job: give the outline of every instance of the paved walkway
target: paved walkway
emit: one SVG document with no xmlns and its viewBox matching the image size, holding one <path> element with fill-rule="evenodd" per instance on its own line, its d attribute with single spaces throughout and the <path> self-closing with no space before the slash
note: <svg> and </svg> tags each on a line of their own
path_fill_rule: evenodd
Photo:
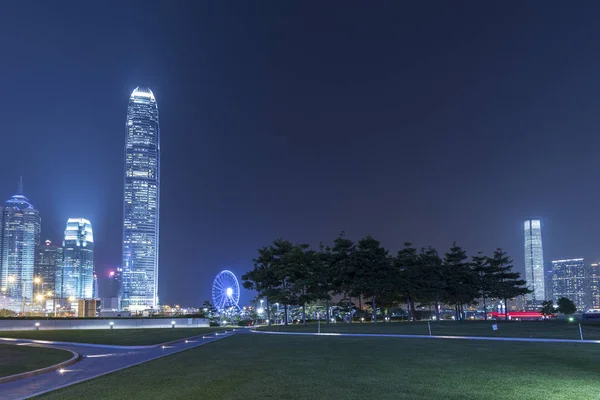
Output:
<svg viewBox="0 0 600 400">
<path fill-rule="evenodd" d="M 260 331 L 252 330 L 253 333 L 263 334 L 286 335 L 328 336 L 353 337 L 405 338 L 418 339 L 446 339 L 469 340 L 497 341 L 520 342 L 531 342 L 554 343 L 589 343 L 600 344 L 600 340 L 583 340 L 561 339 L 526 338 L 496 337 L 462 336 L 433 336 L 421 335 L 399 334 L 372 334 L 350 333 L 332 333 L 288 332 Z"/>
<path fill-rule="evenodd" d="M 80 343 L 51 342 L 47 341 L 12 339 L 0 339 L 0 344 L 7 344 L 46 347 L 71 350 L 79 353 L 83 358 L 78 362 L 69 366 L 63 371 L 54 371 L 6 383 L 0 385 L 0 399 L 7 400 L 26 399 L 107 374 L 115 371 L 186 350 L 228 337 L 240 331 L 236 330 L 223 333 L 213 333 L 180 342 L 164 345 L 142 346 L 129 347 L 125 346 L 114 346 L 88 345 Z"/>
</svg>

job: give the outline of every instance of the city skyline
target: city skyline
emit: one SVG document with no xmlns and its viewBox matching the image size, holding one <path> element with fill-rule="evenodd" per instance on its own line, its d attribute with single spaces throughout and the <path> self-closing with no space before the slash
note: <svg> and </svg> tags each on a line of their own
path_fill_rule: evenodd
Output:
<svg viewBox="0 0 600 400">
<path fill-rule="evenodd" d="M 258 248 L 280 236 L 301 242 L 335 239 L 341 230 L 354 240 L 370 233 L 393 252 L 409 240 L 419 248 L 430 245 L 442 251 L 456 241 L 471 254 L 503 247 L 513 259 L 517 270 L 524 275 L 523 221 L 533 215 L 543 220 L 545 260 L 580 257 L 600 260 L 595 156 L 594 149 L 600 145 L 596 71 L 600 65 L 600 42 L 593 11 L 548 4 L 540 14 L 532 4 L 521 8 L 484 3 L 462 7 L 447 3 L 434 12 L 423 3 L 389 4 L 381 9 L 347 6 L 341 19 L 334 4 L 324 4 L 318 16 L 303 7 L 281 4 L 234 10 L 223 4 L 189 4 L 184 10 L 157 3 L 94 10 L 86 20 L 74 17 L 86 7 L 83 3 L 67 10 L 41 3 L 34 14 L 25 4 L 7 8 L 0 18 L 1 50 L 10 56 L 0 66 L 1 75 L 7 77 L 0 102 L 2 132 L 16 144 L 2 147 L 0 161 L 0 194 L 9 199 L 20 174 L 26 179 L 26 194 L 42 215 L 42 237 L 59 244 L 66 219 L 81 215 L 93 222 L 99 280 L 122 263 L 123 129 L 125 109 L 133 88 L 148 85 L 160 103 L 161 144 L 160 303 L 194 304 L 210 298 L 210 282 L 218 270 L 229 269 L 239 276 L 251 268 Z M 557 150 L 578 156 L 568 163 L 547 161 Z M 243 303 L 254 295 L 242 290 Z"/>
</svg>

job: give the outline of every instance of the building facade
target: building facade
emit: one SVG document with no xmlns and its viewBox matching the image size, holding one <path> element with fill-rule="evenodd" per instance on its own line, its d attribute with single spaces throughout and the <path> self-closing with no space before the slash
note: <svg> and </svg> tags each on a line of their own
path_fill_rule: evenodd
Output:
<svg viewBox="0 0 600 400">
<path fill-rule="evenodd" d="M 39 277 L 41 281 L 41 289 L 43 293 L 50 297 L 54 297 L 56 289 L 56 277 L 59 273 L 63 260 L 63 254 L 62 247 L 54 245 L 50 240 L 47 240 L 38 247 L 38 253 L 34 273 L 35 277 Z"/>
<path fill-rule="evenodd" d="M 67 222 L 63 244 L 63 260 L 62 267 L 57 277 L 57 289 L 58 297 L 63 298 L 73 297 L 77 299 L 91 299 L 93 295 L 94 273 L 94 243 L 92 225 L 87 219 L 81 218 L 69 218 Z"/>
<path fill-rule="evenodd" d="M 524 240 L 525 260 L 525 277 L 528 288 L 533 291 L 525 297 L 530 304 L 539 304 L 546 299 L 544 265 L 541 226 L 540 220 L 535 219 L 525 220 L 524 226 L 525 242 Z"/>
<path fill-rule="evenodd" d="M 37 249 L 39 242 L 41 221 L 39 213 L 23 194 L 22 182 L 20 182 L 17 193 L 8 200 L 1 209 L 0 218 L 0 288 L 7 296 L 25 299 L 33 299 L 34 272 Z"/>
<path fill-rule="evenodd" d="M 587 269 L 583 258 L 571 259 L 552 261 L 553 267 L 552 284 L 553 282 L 553 301 L 556 303 L 560 297 L 565 297 L 574 302 L 578 310 L 582 311 L 587 308 L 588 296 L 588 282 Z"/>
<path fill-rule="evenodd" d="M 160 150 L 158 110 L 156 100 L 151 89 L 139 87 L 132 92 L 129 101 L 126 124 L 124 197 L 123 218 L 123 292 L 122 305 L 124 309 L 136 311 L 158 307 L 159 244 L 160 168 Z"/>
<path fill-rule="evenodd" d="M 595 263 L 590 265 L 589 274 L 589 299 L 588 304 L 590 309 L 600 310 L 600 263 Z"/>
</svg>

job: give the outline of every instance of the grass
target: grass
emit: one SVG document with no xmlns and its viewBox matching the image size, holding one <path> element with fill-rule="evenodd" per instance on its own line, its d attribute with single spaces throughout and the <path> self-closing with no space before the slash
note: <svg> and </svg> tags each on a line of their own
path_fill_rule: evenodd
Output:
<svg viewBox="0 0 600 400">
<path fill-rule="evenodd" d="M 492 328 L 493 323 L 499 326 L 499 336 L 504 337 L 573 339 L 580 340 L 579 329 L 577 322 L 557 321 L 534 321 L 510 322 L 498 321 L 466 321 L 462 322 L 446 321 L 430 322 L 432 335 L 447 336 L 485 336 L 489 337 L 496 336 L 496 332 Z M 361 333 L 429 335 L 427 322 L 393 322 L 391 323 L 359 323 L 347 324 L 342 323 L 330 324 L 321 323 L 321 333 Z M 312 323 L 305 327 L 301 325 L 275 326 L 259 328 L 264 330 L 298 332 L 317 332 L 317 324 Z M 587 323 L 582 325 L 584 339 L 595 340 L 600 340 L 600 323 Z"/>
<path fill-rule="evenodd" d="M 5 338 L 16 338 L 55 341 L 75 342 L 82 343 L 116 345 L 152 345 L 218 331 L 224 328 L 165 328 L 163 329 L 124 329 L 74 330 L 50 330 L 6 331 L 0 332 L 0 337 Z"/>
<path fill-rule="evenodd" d="M 239 400 L 266 399 L 326 399 L 330 400 L 375 399 L 401 399 L 420 400 L 443 399 L 545 400 L 598 399 L 600 383 L 597 378 L 600 373 L 600 344 L 556 344 L 372 338 L 281 336 L 241 334 L 203 346 L 111 374 L 48 394 L 43 399 L 129 399 L 133 398 L 156 399 L 218 399 Z"/>
<path fill-rule="evenodd" d="M 53 365 L 69 359 L 73 356 L 70 352 L 60 350 L 37 347 L 26 346 L 0 345 L 0 377 L 2 377 L 38 369 Z"/>
</svg>

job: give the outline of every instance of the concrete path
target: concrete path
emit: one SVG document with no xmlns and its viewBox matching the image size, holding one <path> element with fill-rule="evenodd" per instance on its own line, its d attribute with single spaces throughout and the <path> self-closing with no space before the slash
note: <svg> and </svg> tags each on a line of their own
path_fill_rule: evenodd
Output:
<svg viewBox="0 0 600 400">
<path fill-rule="evenodd" d="M 70 350 L 79 353 L 82 357 L 81 361 L 71 365 L 64 370 L 50 372 L 6 383 L 0 385 L 0 399 L 7 400 L 26 399 L 94 378 L 155 359 L 190 349 L 231 336 L 241 330 L 229 331 L 222 333 L 213 333 L 170 344 L 161 345 L 128 347 L 124 346 L 113 346 L 87 345 L 79 343 L 52 342 L 48 341 L 13 339 L 0 339 L 1 344 L 47 347 Z"/>
<path fill-rule="evenodd" d="M 332 333 L 288 332 L 258 331 L 252 330 L 253 333 L 262 334 L 287 335 L 325 336 L 356 337 L 368 337 L 391 338 L 429 339 L 446 339 L 469 340 L 497 341 L 520 342 L 562 343 L 589 343 L 600 344 L 600 340 L 583 340 L 561 339 L 526 338 L 496 337 L 462 336 L 433 336 L 421 335 L 399 334 L 371 334 L 349 333 Z"/>
</svg>

